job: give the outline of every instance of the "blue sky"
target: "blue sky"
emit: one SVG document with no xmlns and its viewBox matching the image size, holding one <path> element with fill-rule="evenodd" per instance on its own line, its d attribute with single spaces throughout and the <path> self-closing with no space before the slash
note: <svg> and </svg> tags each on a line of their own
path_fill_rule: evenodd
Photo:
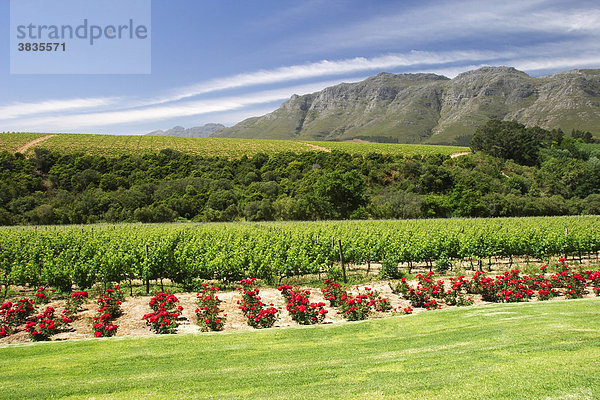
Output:
<svg viewBox="0 0 600 400">
<path fill-rule="evenodd" d="M 595 1 L 512 1 L 459 0 L 455 1 L 367 0 L 254 0 L 250 1 L 152 0 L 152 62 L 150 75 L 11 75 L 9 55 L 10 13 L 9 1 L 0 3 L 0 50 L 5 56 L 0 59 L 0 131 L 138 134 L 179 125 L 189 127 L 214 122 L 232 125 L 246 118 L 271 112 L 293 94 L 310 93 L 341 82 L 355 82 L 382 71 L 397 73 L 432 72 L 451 77 L 465 71 L 488 65 L 509 65 L 536 76 L 577 68 L 600 68 L 600 5 Z"/>
</svg>

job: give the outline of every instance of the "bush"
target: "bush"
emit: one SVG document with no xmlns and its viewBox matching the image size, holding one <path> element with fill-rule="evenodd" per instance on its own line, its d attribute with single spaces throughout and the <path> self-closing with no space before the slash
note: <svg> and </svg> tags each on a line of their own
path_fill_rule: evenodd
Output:
<svg viewBox="0 0 600 400">
<path fill-rule="evenodd" d="M 150 326 L 153 331 L 158 334 L 175 334 L 178 326 L 177 321 L 183 309 L 181 306 L 176 306 L 179 301 L 175 295 L 171 293 L 160 292 L 156 296 L 152 297 L 149 303 L 154 312 L 144 315 L 142 319 L 146 320 L 146 324 Z"/>
<path fill-rule="evenodd" d="M 70 298 L 67 302 L 65 306 L 65 311 L 64 309 L 63 314 L 67 316 L 71 316 L 77 313 L 82 305 L 84 304 L 87 299 L 89 295 L 86 291 L 76 292 L 72 293 Z"/>
<path fill-rule="evenodd" d="M 152 297 L 149 303 L 150 307 L 155 311 L 157 311 L 160 309 L 166 309 L 167 311 L 171 311 L 177 308 L 177 304 L 179 301 L 174 294 L 170 293 L 158 292 L 156 296 Z"/>
<path fill-rule="evenodd" d="M 118 285 L 117 285 L 112 288 L 106 289 L 101 297 L 97 301 L 99 309 L 93 320 L 92 325 L 95 337 L 112 337 L 117 333 L 118 325 L 111 323 L 114 319 L 121 315 L 121 305 L 124 300 L 124 294 Z"/>
<path fill-rule="evenodd" d="M 381 266 L 380 275 L 382 278 L 389 279 L 398 279 L 403 277 L 403 273 L 399 271 L 398 266 L 398 262 L 394 259 L 389 258 L 385 258 L 382 262 Z"/>
<path fill-rule="evenodd" d="M 372 303 L 366 294 L 359 293 L 356 297 L 352 298 L 346 295 L 342 295 L 341 299 L 342 301 L 340 307 L 342 314 L 346 319 L 350 321 L 354 321 L 363 320 L 367 318 L 370 312 Z"/>
<path fill-rule="evenodd" d="M 345 290 L 341 286 L 338 282 L 334 282 L 332 279 L 327 279 L 323 282 L 326 284 L 326 288 L 322 289 L 321 290 L 325 299 L 329 301 L 331 307 L 336 307 L 340 305 L 342 300 L 341 299 L 343 295 L 347 295 Z"/>
<path fill-rule="evenodd" d="M 97 337 L 112 337 L 117 333 L 118 325 L 112 324 L 108 322 L 104 321 L 100 321 L 93 324 L 94 336 Z"/>
<path fill-rule="evenodd" d="M 52 307 L 47 307 L 45 311 L 41 315 L 37 316 L 35 321 L 31 321 L 26 324 L 26 330 L 28 333 L 31 340 L 36 341 L 44 341 L 49 340 L 51 336 L 63 330 L 72 321 L 67 317 L 55 318 L 55 309 Z"/>
<path fill-rule="evenodd" d="M 181 314 L 177 312 L 170 312 L 162 308 L 157 311 L 144 315 L 143 318 L 155 333 L 160 334 L 175 334 L 178 326 L 177 319 Z"/>
<path fill-rule="evenodd" d="M 219 316 L 219 304 L 221 302 L 216 294 L 220 289 L 214 286 L 208 287 L 208 284 L 204 283 L 203 282 L 201 291 L 197 295 L 197 299 L 198 307 L 195 311 L 197 318 L 197 322 L 203 331 L 222 331 L 224 326 L 226 314 L 223 316 Z"/>
<path fill-rule="evenodd" d="M 34 295 L 34 301 L 36 305 L 48 303 L 51 297 L 51 294 L 55 293 L 56 289 L 50 288 L 41 287 L 36 290 L 36 292 Z"/>
<path fill-rule="evenodd" d="M 257 311 L 247 313 L 248 323 L 251 327 L 258 329 L 267 328 L 272 327 L 276 321 L 278 316 L 278 309 L 271 307 L 266 308 L 261 308 Z"/>
<path fill-rule="evenodd" d="M 92 328 L 93 328 L 95 338 L 96 337 L 111 337 L 115 335 L 119 326 L 111 323 L 114 317 L 110 314 L 102 311 L 99 311 L 93 318 Z"/>
<path fill-rule="evenodd" d="M 448 256 L 444 254 L 441 254 L 435 262 L 435 266 L 436 272 L 440 273 L 444 273 L 452 268 L 452 263 Z"/>
<path fill-rule="evenodd" d="M 273 307 L 272 303 L 269 307 L 263 303 L 259 294 L 260 290 L 257 288 L 252 288 L 257 279 L 255 278 L 247 278 L 249 279 L 244 279 L 239 282 L 241 286 L 237 289 L 242 291 L 242 301 L 238 301 L 239 307 L 246 317 L 249 326 L 259 329 L 272 327 L 276 321 L 278 316 L 278 309 Z"/>
<path fill-rule="evenodd" d="M 278 288 L 282 293 L 288 302 L 286 308 L 295 322 L 304 325 L 322 323 L 328 311 L 324 308 L 325 303 L 311 303 L 309 297 L 311 292 L 307 290 L 301 291 L 294 291 L 290 289 L 285 285 Z"/>
<path fill-rule="evenodd" d="M 0 325 L 5 326 L 9 332 L 15 327 L 21 324 L 35 312 L 34 303 L 32 299 L 22 298 L 17 303 L 5 302 L 0 307 Z"/>
</svg>

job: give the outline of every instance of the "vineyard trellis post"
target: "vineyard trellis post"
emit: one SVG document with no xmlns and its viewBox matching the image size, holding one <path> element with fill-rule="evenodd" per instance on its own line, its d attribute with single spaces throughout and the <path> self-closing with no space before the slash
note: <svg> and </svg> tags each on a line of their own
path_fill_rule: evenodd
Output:
<svg viewBox="0 0 600 400">
<path fill-rule="evenodd" d="M 148 259 L 148 244 L 145 244 L 145 250 L 146 268 L 146 274 L 145 278 L 146 290 L 146 294 L 149 294 L 150 290 L 149 281 L 148 270 L 147 272 L 148 265 L 147 267 Z"/>
<path fill-rule="evenodd" d="M 342 250 L 341 239 L 338 239 L 338 245 L 340 257 L 341 267 L 342 271 L 343 281 L 345 283 L 347 283 L 346 271 L 345 268 L 343 254 Z"/>
</svg>

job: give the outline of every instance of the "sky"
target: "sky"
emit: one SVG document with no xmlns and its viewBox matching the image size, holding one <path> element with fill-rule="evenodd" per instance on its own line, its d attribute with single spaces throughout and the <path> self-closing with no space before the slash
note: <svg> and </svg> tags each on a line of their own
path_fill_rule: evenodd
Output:
<svg viewBox="0 0 600 400">
<path fill-rule="evenodd" d="M 536 77 L 576 68 L 600 68 L 600 5 L 597 1 L 553 0 L 490 1 L 476 0 L 437 1 L 417 0 L 222 0 L 151 0 L 151 73 L 137 74 L 10 74 L 10 0 L 0 0 L 0 53 L 6 55 L 0 59 L 0 131 L 141 134 L 178 125 L 190 127 L 213 122 L 229 126 L 249 117 L 262 115 L 275 109 L 293 94 L 311 93 L 342 82 L 357 82 L 380 72 L 403 73 L 432 72 L 452 78 L 463 72 L 485 66 L 511 66 Z"/>
</svg>

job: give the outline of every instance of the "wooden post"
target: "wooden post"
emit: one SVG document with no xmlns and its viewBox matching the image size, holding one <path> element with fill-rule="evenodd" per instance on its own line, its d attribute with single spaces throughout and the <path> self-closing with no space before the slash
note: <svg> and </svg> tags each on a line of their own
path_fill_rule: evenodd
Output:
<svg viewBox="0 0 600 400">
<path fill-rule="evenodd" d="M 150 290 L 149 283 L 149 278 L 150 277 L 146 276 L 146 293 L 149 294 L 149 288 Z M 148 258 L 148 246 L 149 245 L 145 244 L 145 250 L 146 262 Z"/>
<path fill-rule="evenodd" d="M 340 257 L 341 267 L 342 271 L 343 281 L 345 283 L 347 283 L 346 271 L 345 268 L 343 254 L 342 250 L 341 239 L 338 239 L 338 245 Z"/>
</svg>

